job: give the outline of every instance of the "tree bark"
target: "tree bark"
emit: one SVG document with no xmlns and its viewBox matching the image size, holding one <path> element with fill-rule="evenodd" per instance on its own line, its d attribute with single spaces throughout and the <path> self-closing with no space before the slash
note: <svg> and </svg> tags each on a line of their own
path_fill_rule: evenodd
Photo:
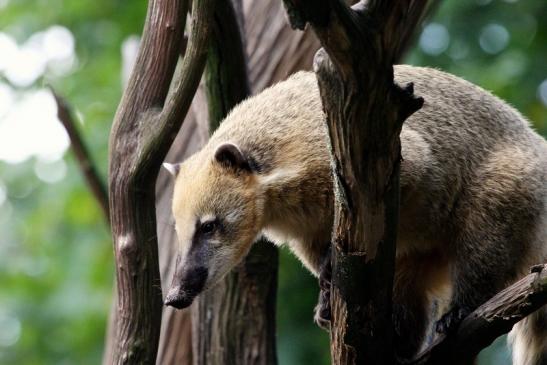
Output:
<svg viewBox="0 0 547 365">
<path fill-rule="evenodd" d="M 423 105 L 423 99 L 414 97 L 412 85 L 402 88 L 394 83 L 393 64 L 399 57 L 424 9 L 426 1 L 370 1 L 358 4 L 352 9 L 339 0 L 306 1 L 284 0 L 292 26 L 302 29 L 309 21 L 324 48 L 315 55 L 314 68 L 318 78 L 323 106 L 326 113 L 333 153 L 336 202 L 333 238 L 331 300 L 331 351 L 333 364 L 390 364 L 394 362 L 393 345 L 393 328 L 391 318 L 392 292 L 399 197 L 400 130 L 405 119 Z"/>
<path fill-rule="evenodd" d="M 118 109 L 112 129 L 110 143 L 109 185 L 110 218 L 116 259 L 117 289 L 117 313 L 115 327 L 115 343 L 112 347 L 110 363 L 125 364 L 150 364 L 155 363 L 160 329 L 162 304 L 157 245 L 155 205 L 155 182 L 161 164 L 184 118 L 203 72 L 213 0 L 193 0 L 191 35 L 179 77 L 170 93 L 169 89 L 180 50 L 188 5 L 186 0 L 151 0 L 149 5 L 145 27 L 136 63 Z"/>
</svg>

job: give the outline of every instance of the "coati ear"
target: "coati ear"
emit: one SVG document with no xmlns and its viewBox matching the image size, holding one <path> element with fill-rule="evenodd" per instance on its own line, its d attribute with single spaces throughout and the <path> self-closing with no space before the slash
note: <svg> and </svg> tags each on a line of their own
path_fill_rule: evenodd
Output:
<svg viewBox="0 0 547 365">
<path fill-rule="evenodd" d="M 219 163 L 224 166 L 236 169 L 237 170 L 251 171 L 249 162 L 242 152 L 238 146 L 230 142 L 226 142 L 219 145 L 216 150 L 214 155 L 214 159 Z"/>
<path fill-rule="evenodd" d="M 176 177 L 177 176 L 179 171 L 182 164 L 180 163 L 173 164 L 165 162 L 161 165 L 174 177 Z"/>
</svg>

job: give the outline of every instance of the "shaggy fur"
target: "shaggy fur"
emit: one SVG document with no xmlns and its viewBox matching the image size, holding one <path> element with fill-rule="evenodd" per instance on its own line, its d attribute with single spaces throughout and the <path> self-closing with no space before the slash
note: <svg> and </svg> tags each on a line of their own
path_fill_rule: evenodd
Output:
<svg viewBox="0 0 547 365">
<path fill-rule="evenodd" d="M 395 66 L 395 79 L 401 84 L 413 81 L 416 95 L 425 98 L 424 106 L 407 120 L 402 128 L 401 200 L 394 296 L 394 315 L 399 356 L 410 357 L 423 346 L 426 334 L 438 318 L 430 313 L 433 305 L 444 313 L 440 328 L 448 326 L 527 272 L 528 268 L 547 259 L 547 143 L 531 129 L 525 119 L 509 105 L 482 89 L 454 76 L 432 69 L 407 66 Z M 196 222 L 214 218 L 222 223 L 209 240 L 209 247 L 200 264 L 210 270 L 205 287 L 209 287 L 241 261 L 258 235 L 263 234 L 277 244 L 286 244 L 312 273 L 316 275 L 329 246 L 333 217 L 333 195 L 326 123 L 314 74 L 301 72 L 238 105 L 227 117 L 204 148 L 181 165 L 176 181 L 173 208 L 183 252 L 181 265 L 187 265 L 184 252 L 189 251 Z M 547 362 L 546 310 L 544 309 L 517 325 L 513 333 L 515 365 L 539 365 Z M 215 151 L 228 141 L 238 148 L 227 154 L 228 164 L 215 157 Z"/>
</svg>

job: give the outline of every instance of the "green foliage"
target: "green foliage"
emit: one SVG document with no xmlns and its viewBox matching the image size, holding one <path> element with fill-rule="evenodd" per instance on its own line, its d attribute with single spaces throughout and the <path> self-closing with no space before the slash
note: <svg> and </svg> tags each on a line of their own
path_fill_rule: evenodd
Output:
<svg viewBox="0 0 547 365">
<path fill-rule="evenodd" d="M 0 364 L 52 364 L 65 363 L 94 364 L 101 360 L 105 327 L 112 294 L 113 268 L 111 241 L 101 211 L 90 194 L 71 155 L 67 153 L 64 159 L 67 169 L 66 178 L 48 185 L 35 174 L 37 160 L 33 158 L 17 165 L 0 162 L 0 197 L 4 186 L 8 197 L 0 207 Z M 408 57 L 406 63 L 437 67 L 460 76 L 485 88 L 511 103 L 530 119 L 542 135 L 547 135 L 547 107 L 539 98 L 538 86 L 547 78 L 547 56 L 547 3 L 543 1 L 462 0 L 443 2 Z M 146 1 L 98 0 L 10 0 L 2 10 L 2 32 L 9 34 L 21 43 L 35 33 L 56 24 L 69 28 L 76 40 L 77 65 L 71 74 L 60 77 L 47 73 L 29 88 L 35 89 L 47 82 L 68 98 L 84 122 L 79 126 L 88 143 L 102 175 L 106 177 L 108 133 L 121 93 L 121 44 L 131 34 L 140 34 L 146 9 Z M 281 255 L 278 301 L 279 358 L 281 364 L 329 364 L 328 335 L 313 324 L 313 310 L 318 292 L 316 281 L 288 252 Z M 481 356 L 481 364 L 509 364 L 504 342 L 499 340 Z M 24 94 L 28 89 L 18 89 L 18 95 Z M 0 83 L 6 81 L 0 74 Z"/>
<path fill-rule="evenodd" d="M 113 270 L 112 248 L 109 231 L 101 212 L 89 191 L 71 154 L 67 153 L 64 158 L 67 169 L 66 177 L 62 181 L 50 184 L 41 181 L 34 172 L 38 160 L 34 158 L 16 165 L 0 162 L 0 186 L 6 186 L 7 199 L 0 207 L 0 360 L 0 364 L 59 364 L 64 363 L 95 364 L 101 361 L 106 320 L 112 298 Z M 111 122 L 121 95 L 120 63 L 120 45 L 127 36 L 141 32 L 146 6 L 146 1 L 107 1 L 17 0 L 9 2 L 2 11 L 2 27 L 0 31 L 12 35 L 20 45 L 33 34 L 56 24 L 69 28 L 76 40 L 77 67 L 70 74 L 61 78 L 47 73 L 29 89 L 35 89 L 47 82 L 68 98 L 84 121 L 79 126 L 87 141 L 103 176 L 106 176 L 108 137 Z M 18 89 L 17 98 L 28 90 Z"/>
</svg>

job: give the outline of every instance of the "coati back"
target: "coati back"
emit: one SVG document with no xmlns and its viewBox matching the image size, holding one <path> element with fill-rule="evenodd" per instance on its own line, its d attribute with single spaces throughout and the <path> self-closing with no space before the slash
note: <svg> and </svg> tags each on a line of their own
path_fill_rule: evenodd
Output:
<svg viewBox="0 0 547 365">
<path fill-rule="evenodd" d="M 547 261 L 547 143 L 533 131 L 518 112 L 493 95 L 461 79 L 433 69 L 396 65 L 395 78 L 398 83 L 414 82 L 416 94 L 425 98 L 424 107 L 407 119 L 402 129 L 401 200 L 394 296 L 394 322 L 399 356 L 412 357 L 423 345 L 425 333 L 437 319 L 430 315 L 431 302 L 435 301 L 446 312 L 437 324 L 438 330 L 445 330 L 497 292 L 526 273 L 531 265 Z M 328 254 L 333 218 L 333 193 L 326 123 L 314 74 L 301 72 L 238 105 L 227 117 L 204 148 L 181 164 L 167 166 L 176 176 L 173 210 L 181 247 L 181 257 L 166 303 L 178 307 L 188 306 L 199 292 L 213 285 L 242 260 L 257 237 L 263 234 L 277 244 L 286 244 L 313 274 L 319 275 L 322 262 Z M 531 365 L 547 362 L 547 312 L 543 309 L 515 328 L 515 363 Z"/>
</svg>

